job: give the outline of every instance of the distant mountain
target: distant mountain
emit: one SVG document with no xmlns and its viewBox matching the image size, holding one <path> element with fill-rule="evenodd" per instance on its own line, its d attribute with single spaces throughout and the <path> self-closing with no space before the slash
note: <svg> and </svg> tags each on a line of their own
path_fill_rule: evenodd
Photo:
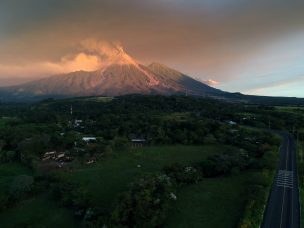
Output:
<svg viewBox="0 0 304 228">
<path fill-rule="evenodd" d="M 203 96 L 220 96 L 226 93 L 211 87 L 186 75 L 159 63 L 154 63 L 148 66 L 141 65 L 126 53 L 122 48 L 118 48 L 110 58 L 103 64 L 99 70 L 91 72 L 81 71 L 65 74 L 57 75 L 31 82 L 16 86 L 8 87 L 2 90 L 2 94 L 10 94 L 16 97 L 43 97 L 62 96 L 66 97 L 73 96 L 116 96 L 128 94 L 162 94 L 166 95 L 175 94 L 185 94 Z"/>
</svg>

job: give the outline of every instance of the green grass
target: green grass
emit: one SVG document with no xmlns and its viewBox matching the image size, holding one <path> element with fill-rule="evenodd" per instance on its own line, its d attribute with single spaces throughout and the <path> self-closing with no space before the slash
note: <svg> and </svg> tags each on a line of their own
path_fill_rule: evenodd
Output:
<svg viewBox="0 0 304 228">
<path fill-rule="evenodd" d="M 300 106 L 302 107 L 294 106 L 275 106 L 275 108 L 279 111 L 285 112 L 296 113 L 304 113 L 304 107 Z"/>
<path fill-rule="evenodd" d="M 250 176 L 246 173 L 240 175 L 227 177 L 205 179 L 201 182 L 195 185 L 187 186 L 181 189 L 177 195 L 178 199 L 171 213 L 166 222 L 165 227 L 179 228 L 187 227 L 192 228 L 197 227 L 212 228 L 214 227 L 219 228 L 223 227 L 224 228 L 236 227 L 242 215 L 246 200 L 245 189 L 247 184 L 246 179 Z"/>
<path fill-rule="evenodd" d="M 2 194 L 5 194 L 6 190 L 10 187 L 10 185 L 13 181 L 16 176 L 21 175 L 32 175 L 32 173 L 30 170 L 23 166 L 19 164 L 15 163 L 8 163 L 6 164 L 0 164 L 0 199 Z"/>
<path fill-rule="evenodd" d="M 78 227 L 75 221 L 72 213 L 66 209 L 59 206 L 59 203 L 55 202 L 47 194 L 43 194 L 23 201 L 19 203 L 16 207 L 5 210 L 4 212 L 0 214 L 0 227 L 51 227 Z"/>
<path fill-rule="evenodd" d="M 93 197 L 95 205 L 103 205 L 103 207 L 109 210 L 112 208 L 120 193 L 128 190 L 130 183 L 145 174 L 158 172 L 166 165 L 171 164 L 176 162 L 184 164 L 190 164 L 194 162 L 199 162 L 203 160 L 211 154 L 221 152 L 228 148 L 224 146 L 160 146 L 146 147 L 125 152 L 115 153 L 92 166 L 88 166 L 77 169 L 71 173 L 63 173 L 63 180 L 78 183 Z M 136 167 L 140 164 L 140 168 Z"/>
<path fill-rule="evenodd" d="M 65 225 L 74 225 L 73 216 L 67 209 L 60 208 L 58 204 L 51 199 L 45 194 L 43 195 L 35 196 L 31 198 L 18 203 L 15 207 L 9 208 L 5 210 L 0 213 L 0 227 L 25 227 L 26 225 L 30 225 L 30 227 L 56 227 L 54 226 L 66 227 Z M 19 164 L 15 163 L 9 163 L 5 164 L 0 164 L 0 198 L 6 194 L 9 189 L 11 184 L 16 176 L 23 175 L 33 175 L 32 171 L 25 167 Z"/>
<path fill-rule="evenodd" d="M 4 127 L 13 120 L 15 120 L 15 118 L 9 117 L 1 118 L 0 116 L 0 128 L 3 128 Z"/>
<path fill-rule="evenodd" d="M 106 103 L 111 101 L 115 98 L 111 97 L 94 97 L 90 98 L 87 98 L 83 100 L 92 101 L 102 102 Z"/>
<path fill-rule="evenodd" d="M 303 151 L 303 147 L 304 143 L 303 142 L 299 142 L 299 143 L 297 146 L 297 163 L 298 167 L 299 191 L 300 202 L 301 210 L 301 227 L 304 227 L 304 209 L 303 211 L 304 203 L 304 176 L 303 178 L 304 172 L 304 162 Z"/>
<path fill-rule="evenodd" d="M 64 172 L 60 173 L 60 177 L 65 181 L 76 183 L 91 196 L 92 203 L 102 208 L 106 211 L 110 212 L 115 205 L 120 194 L 129 189 L 130 183 L 145 174 L 159 172 L 164 166 L 177 162 L 183 164 L 190 164 L 205 160 L 209 155 L 222 152 L 232 148 L 227 146 L 187 146 L 177 145 L 175 146 L 159 146 L 145 147 L 123 152 L 115 152 L 106 156 L 102 159 L 92 165 L 83 165 L 76 167 L 73 172 Z M 227 177 L 211 178 L 205 179 L 200 183 L 184 187 L 177 193 L 178 199 L 170 212 L 165 227 L 235 227 L 239 221 L 243 213 L 247 196 L 246 197 L 245 190 L 249 185 L 249 181 L 253 179 L 248 172 L 238 175 Z M 7 210 L 0 214 L 0 227 L 23 227 L 29 225 L 33 227 L 77 227 L 77 222 L 74 218 L 72 212 L 67 209 L 62 207 L 59 202 L 55 202 L 48 194 L 41 194 L 21 202 L 14 207 Z M 30 171 L 19 165 L 14 164 L 0 165 L 0 181 L 6 178 L 12 178 L 17 175 L 24 174 L 31 175 Z"/>
</svg>

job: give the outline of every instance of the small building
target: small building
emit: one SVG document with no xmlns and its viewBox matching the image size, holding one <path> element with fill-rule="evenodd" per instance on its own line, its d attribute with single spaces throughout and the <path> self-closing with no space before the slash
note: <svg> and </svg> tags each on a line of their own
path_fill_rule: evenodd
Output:
<svg viewBox="0 0 304 228">
<path fill-rule="evenodd" d="M 76 120 L 78 119 L 74 120 L 74 127 L 79 127 L 83 122 L 83 120 Z"/>
<path fill-rule="evenodd" d="M 46 156 L 52 156 L 56 154 L 56 151 L 50 151 L 52 152 L 47 152 L 43 155 Z"/>
<path fill-rule="evenodd" d="M 54 159 L 56 158 L 56 151 L 52 151 L 48 152 L 44 153 L 44 154 L 42 158 L 43 161 Z"/>
<path fill-rule="evenodd" d="M 135 147 L 142 147 L 146 142 L 146 140 L 142 138 L 135 138 L 131 139 L 132 146 Z"/>
<path fill-rule="evenodd" d="M 52 152 L 46 152 L 42 157 L 42 161 L 60 161 L 67 160 L 71 160 L 73 159 L 69 157 L 67 158 L 64 152 L 50 151 Z"/>
<path fill-rule="evenodd" d="M 232 126 L 235 126 L 237 123 L 233 121 L 230 120 L 226 122 L 228 123 L 228 124 Z"/>
<path fill-rule="evenodd" d="M 59 153 L 57 156 L 57 160 L 63 159 L 65 157 L 65 153 Z"/>
<path fill-rule="evenodd" d="M 81 139 L 87 143 L 96 142 L 97 141 L 96 137 L 84 137 Z"/>
</svg>

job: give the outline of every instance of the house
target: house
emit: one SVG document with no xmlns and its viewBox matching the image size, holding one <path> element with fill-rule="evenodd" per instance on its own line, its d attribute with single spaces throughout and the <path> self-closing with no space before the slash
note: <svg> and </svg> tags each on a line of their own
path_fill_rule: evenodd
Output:
<svg viewBox="0 0 304 228">
<path fill-rule="evenodd" d="M 77 120 L 76 118 L 75 123 L 75 124 L 79 124 L 83 123 L 83 120 Z"/>
<path fill-rule="evenodd" d="M 78 119 L 74 120 L 74 127 L 79 127 L 83 122 L 83 120 L 76 120 Z"/>
<path fill-rule="evenodd" d="M 142 138 L 132 138 L 131 141 L 133 147 L 141 147 L 145 144 L 146 140 Z"/>
<path fill-rule="evenodd" d="M 228 124 L 232 126 L 235 126 L 237 123 L 233 121 L 230 120 L 226 122 L 228 123 Z"/>
<path fill-rule="evenodd" d="M 97 140 L 96 137 L 84 137 L 81 139 L 87 143 L 94 142 L 98 141 Z"/>
<path fill-rule="evenodd" d="M 64 158 L 65 157 L 65 153 L 60 153 L 58 154 L 56 159 L 59 160 Z"/>
<path fill-rule="evenodd" d="M 46 156 L 52 156 L 56 154 L 56 151 L 50 151 L 52 152 L 47 152 L 43 155 Z"/>
<path fill-rule="evenodd" d="M 50 160 L 51 159 L 55 159 L 56 157 L 56 151 L 52 151 L 44 153 L 43 158 L 42 156 L 42 161 Z"/>
<path fill-rule="evenodd" d="M 65 160 L 69 161 L 73 159 L 69 157 L 66 157 L 65 153 L 64 152 L 50 151 L 52 152 L 47 152 L 43 155 L 42 160 L 43 161 L 57 160 L 55 161 L 61 160 L 59 161 Z"/>
</svg>

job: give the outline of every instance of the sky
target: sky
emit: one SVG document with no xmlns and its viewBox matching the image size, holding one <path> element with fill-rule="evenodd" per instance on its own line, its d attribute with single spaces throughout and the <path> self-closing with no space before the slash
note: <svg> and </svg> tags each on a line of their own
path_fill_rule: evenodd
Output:
<svg viewBox="0 0 304 228">
<path fill-rule="evenodd" d="M 10 84 L 14 81 L 44 77 L 55 74 L 79 70 L 95 70 L 116 44 L 122 45 L 128 53 L 142 63 L 160 62 L 218 88 L 228 91 L 263 95 L 304 97 L 304 1 L 283 0 L 97 0 L 0 0 L 0 85 Z"/>
</svg>

